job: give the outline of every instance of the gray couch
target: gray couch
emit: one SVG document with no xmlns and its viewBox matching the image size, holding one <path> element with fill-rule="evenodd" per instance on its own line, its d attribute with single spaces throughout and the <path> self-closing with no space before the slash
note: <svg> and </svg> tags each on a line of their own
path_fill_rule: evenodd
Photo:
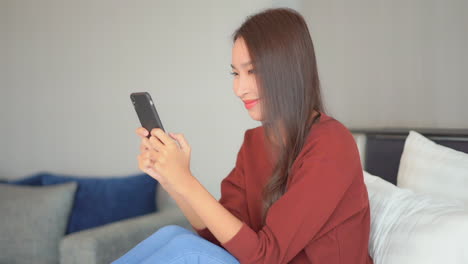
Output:
<svg viewBox="0 0 468 264">
<path fill-rule="evenodd" d="M 5 263 L 11 264 L 38 263 L 44 264 L 59 263 L 65 264 L 80 263 L 94 264 L 109 263 L 117 259 L 160 228 L 167 225 L 177 225 L 185 227 L 193 231 L 190 224 L 174 201 L 158 183 L 156 200 L 158 212 L 123 220 L 63 236 L 63 232 L 65 231 L 77 186 L 76 182 L 63 184 L 37 187 L 31 186 L 19 186 L 7 184 L 0 184 L 0 264 Z"/>
<path fill-rule="evenodd" d="M 192 230 L 191 225 L 185 217 L 172 198 L 158 184 L 157 197 L 157 202 L 158 212 L 128 219 L 75 233 L 63 237 L 60 243 L 60 264 L 76 264 L 80 263 L 94 264 L 109 263 L 123 255 L 129 250 L 163 226 L 174 224 L 182 226 Z"/>
</svg>

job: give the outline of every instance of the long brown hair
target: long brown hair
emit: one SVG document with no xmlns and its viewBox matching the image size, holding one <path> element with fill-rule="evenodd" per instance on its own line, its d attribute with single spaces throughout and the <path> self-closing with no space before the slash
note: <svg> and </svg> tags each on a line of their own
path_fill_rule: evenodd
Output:
<svg viewBox="0 0 468 264">
<path fill-rule="evenodd" d="M 320 115 L 310 118 L 314 112 L 324 112 L 320 90 L 320 86 L 313 43 L 305 20 L 297 11 L 287 8 L 269 8 L 246 18 L 242 25 L 233 33 L 233 41 L 240 37 L 245 41 L 256 75 L 256 79 L 259 90 L 259 95 L 262 100 L 262 120 L 267 146 L 271 148 L 268 153 L 275 153 L 270 157 L 274 164 L 272 175 L 263 190 L 263 204 L 262 221 L 265 225 L 267 210 L 285 193 L 291 167 L 303 147 L 312 125 Z"/>
</svg>

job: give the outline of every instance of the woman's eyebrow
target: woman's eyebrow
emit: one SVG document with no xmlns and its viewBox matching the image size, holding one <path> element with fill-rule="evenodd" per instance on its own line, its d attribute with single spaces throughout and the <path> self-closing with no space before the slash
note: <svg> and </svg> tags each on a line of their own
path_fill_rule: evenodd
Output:
<svg viewBox="0 0 468 264">
<path fill-rule="evenodd" d="M 253 63 L 250 61 L 247 62 L 243 63 L 242 62 L 241 67 L 245 67 Z M 234 65 L 230 64 L 231 68 L 236 69 L 236 67 Z"/>
</svg>

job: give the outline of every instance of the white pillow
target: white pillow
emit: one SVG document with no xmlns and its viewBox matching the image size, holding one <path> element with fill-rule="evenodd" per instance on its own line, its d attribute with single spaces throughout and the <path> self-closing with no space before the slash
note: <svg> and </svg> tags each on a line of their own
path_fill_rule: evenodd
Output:
<svg viewBox="0 0 468 264">
<path fill-rule="evenodd" d="M 468 205 L 468 154 L 437 144 L 414 131 L 410 131 L 405 143 L 403 153 L 400 162 L 397 179 L 397 185 L 402 188 L 407 188 L 416 191 L 460 199 Z"/>
<path fill-rule="evenodd" d="M 468 237 L 468 210 L 459 199 L 440 198 L 427 194 L 416 193 L 407 189 L 402 189 L 378 177 L 372 175 L 364 171 L 364 178 L 370 200 L 371 228 L 369 246 L 369 252 L 375 264 L 402 264 L 406 263 L 417 264 L 445 263 L 456 264 L 468 263 L 467 241 Z"/>
<path fill-rule="evenodd" d="M 367 138 L 366 134 L 362 133 L 353 133 L 353 136 L 357 145 L 359 154 L 360 154 L 360 158 L 362 167 L 364 167 L 365 163 L 366 151 L 365 152 Z"/>
</svg>

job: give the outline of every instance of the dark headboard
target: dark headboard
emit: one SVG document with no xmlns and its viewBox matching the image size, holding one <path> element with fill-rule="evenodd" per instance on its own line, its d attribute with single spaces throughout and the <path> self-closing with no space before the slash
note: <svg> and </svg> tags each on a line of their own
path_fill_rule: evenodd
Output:
<svg viewBox="0 0 468 264">
<path fill-rule="evenodd" d="M 380 177 L 396 185 L 397 175 L 401 156 L 403 151 L 405 140 L 408 135 L 410 130 L 414 130 L 437 143 L 463 152 L 468 153 L 468 129 L 415 129 L 395 128 L 391 129 L 387 128 L 377 129 L 349 129 L 354 134 L 362 134 L 366 135 L 365 154 L 365 160 L 364 169 L 372 174 Z"/>
</svg>

